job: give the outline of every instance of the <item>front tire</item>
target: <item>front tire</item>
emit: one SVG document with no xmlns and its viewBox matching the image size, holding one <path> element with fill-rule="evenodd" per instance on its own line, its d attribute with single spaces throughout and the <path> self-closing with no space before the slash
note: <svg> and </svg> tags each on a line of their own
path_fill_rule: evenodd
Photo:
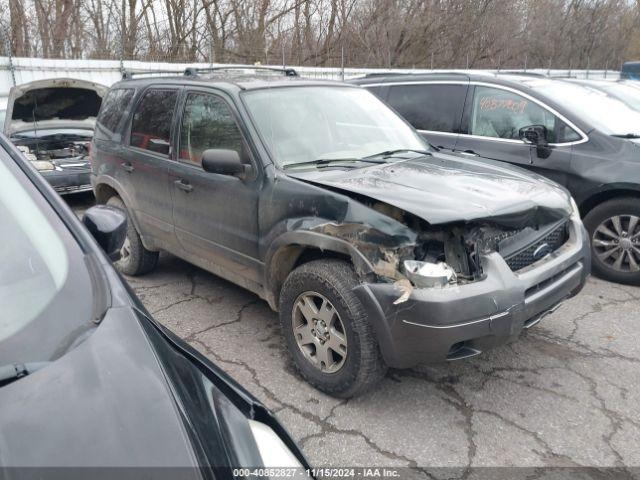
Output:
<svg viewBox="0 0 640 480">
<path fill-rule="evenodd" d="M 385 376 L 387 368 L 382 358 L 373 328 L 369 322 L 363 305 L 352 291 L 359 283 L 353 268 L 346 262 L 332 259 L 309 262 L 297 268 L 290 273 L 282 288 L 280 298 L 280 319 L 284 338 L 295 365 L 302 377 L 319 390 L 336 397 L 348 398 L 365 392 Z"/>
<path fill-rule="evenodd" d="M 635 285 L 640 285 L 640 198 L 625 197 L 606 201 L 592 209 L 584 218 L 584 223 L 589 233 L 591 243 L 593 272 L 600 277 L 613 282 Z"/>
<path fill-rule="evenodd" d="M 148 250 L 145 248 L 126 207 L 122 199 L 116 195 L 108 199 L 107 204 L 124 212 L 127 217 L 127 232 L 124 244 L 121 250 L 121 257 L 119 261 L 114 262 L 115 267 L 123 274 L 134 276 L 146 274 L 153 270 L 157 264 L 159 253 Z"/>
</svg>

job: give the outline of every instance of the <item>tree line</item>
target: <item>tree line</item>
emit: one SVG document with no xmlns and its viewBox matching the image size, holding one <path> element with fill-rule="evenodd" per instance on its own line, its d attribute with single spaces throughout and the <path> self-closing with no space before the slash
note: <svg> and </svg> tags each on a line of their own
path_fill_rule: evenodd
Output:
<svg viewBox="0 0 640 480">
<path fill-rule="evenodd" d="M 341 67 L 426 68 L 619 68 L 623 60 L 640 59 L 640 0 L 10 0 L 0 5 L 0 19 L 5 41 L 0 42 L 0 53 L 24 57 L 117 59 L 180 62 L 253 63 Z"/>
</svg>

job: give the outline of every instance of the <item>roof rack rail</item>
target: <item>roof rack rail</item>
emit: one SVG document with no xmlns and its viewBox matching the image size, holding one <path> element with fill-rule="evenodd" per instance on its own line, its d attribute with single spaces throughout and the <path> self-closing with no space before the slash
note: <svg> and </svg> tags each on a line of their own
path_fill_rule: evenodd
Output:
<svg viewBox="0 0 640 480">
<path fill-rule="evenodd" d="M 292 68 L 284 68 L 249 65 L 231 65 L 233 66 L 210 67 L 203 68 L 189 67 L 184 70 L 184 76 L 197 76 L 202 73 L 241 70 L 245 69 L 270 71 L 275 72 L 279 72 L 287 76 L 299 76 L 296 70 Z"/>
<path fill-rule="evenodd" d="M 168 75 L 179 75 L 184 72 L 181 70 L 141 70 L 139 71 L 123 70 L 122 75 L 122 79 L 132 79 L 137 76 L 148 75 L 157 75 L 161 74 Z"/>
<path fill-rule="evenodd" d="M 549 78 L 550 75 L 542 72 L 538 72 L 522 70 L 514 70 L 502 70 L 494 72 L 499 75 L 515 75 L 535 77 L 545 78 Z"/>
<path fill-rule="evenodd" d="M 371 78 L 385 76 L 407 75 L 412 75 L 415 73 L 403 72 L 394 72 L 391 71 L 387 72 L 374 72 L 366 73 L 364 77 L 365 78 Z"/>
<path fill-rule="evenodd" d="M 549 78 L 554 79 L 581 79 L 574 73 L 573 73 L 559 74 L 561 73 L 555 74 L 552 73 L 548 75 Z M 587 78 L 582 78 L 585 79 L 589 79 Z"/>
</svg>

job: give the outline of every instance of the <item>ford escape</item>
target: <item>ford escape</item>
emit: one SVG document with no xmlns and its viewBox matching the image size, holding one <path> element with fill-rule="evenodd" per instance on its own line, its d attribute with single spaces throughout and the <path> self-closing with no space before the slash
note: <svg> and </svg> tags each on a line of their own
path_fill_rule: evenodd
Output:
<svg viewBox="0 0 640 480">
<path fill-rule="evenodd" d="M 92 181 L 97 201 L 122 209 L 131 220 L 118 269 L 133 276 L 152 271 L 162 249 L 258 294 L 280 315 L 284 339 L 299 372 L 314 386 L 332 395 L 346 397 L 362 392 L 379 380 L 388 367 L 406 368 L 420 363 L 468 358 L 513 338 L 581 289 L 589 273 L 590 255 L 586 234 L 574 202 L 565 189 L 544 178 L 498 162 L 490 164 L 436 152 L 408 124 L 371 93 L 357 86 L 299 79 L 290 72 L 204 70 L 187 70 L 183 76 L 125 79 L 112 87 L 103 104 L 92 149 Z"/>
</svg>

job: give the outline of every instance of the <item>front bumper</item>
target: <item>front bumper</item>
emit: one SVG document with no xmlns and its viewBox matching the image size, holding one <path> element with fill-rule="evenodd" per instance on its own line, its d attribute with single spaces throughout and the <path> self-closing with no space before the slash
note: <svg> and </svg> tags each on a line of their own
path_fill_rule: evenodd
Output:
<svg viewBox="0 0 640 480">
<path fill-rule="evenodd" d="M 65 194 L 88 191 L 92 190 L 90 178 L 91 169 L 88 167 L 86 168 L 81 168 L 65 169 L 46 171 L 40 171 L 40 172 L 47 182 L 60 194 Z"/>
<path fill-rule="evenodd" d="M 523 329 L 533 325 L 567 299 L 581 291 L 590 272 L 590 249 L 587 232 L 580 221 L 572 220 L 569 227 L 569 240 L 559 249 L 523 270 L 514 273 L 498 253 L 492 253 L 483 257 L 483 269 L 487 277 L 480 281 L 463 285 L 440 288 L 415 288 L 406 302 L 395 305 L 400 293 L 392 284 L 380 283 L 363 284 L 354 290 L 365 306 L 368 315 L 375 328 L 381 350 L 387 364 L 396 368 L 408 368 L 420 363 L 455 360 L 476 355 L 487 349 L 507 342 L 520 334 Z"/>
</svg>

